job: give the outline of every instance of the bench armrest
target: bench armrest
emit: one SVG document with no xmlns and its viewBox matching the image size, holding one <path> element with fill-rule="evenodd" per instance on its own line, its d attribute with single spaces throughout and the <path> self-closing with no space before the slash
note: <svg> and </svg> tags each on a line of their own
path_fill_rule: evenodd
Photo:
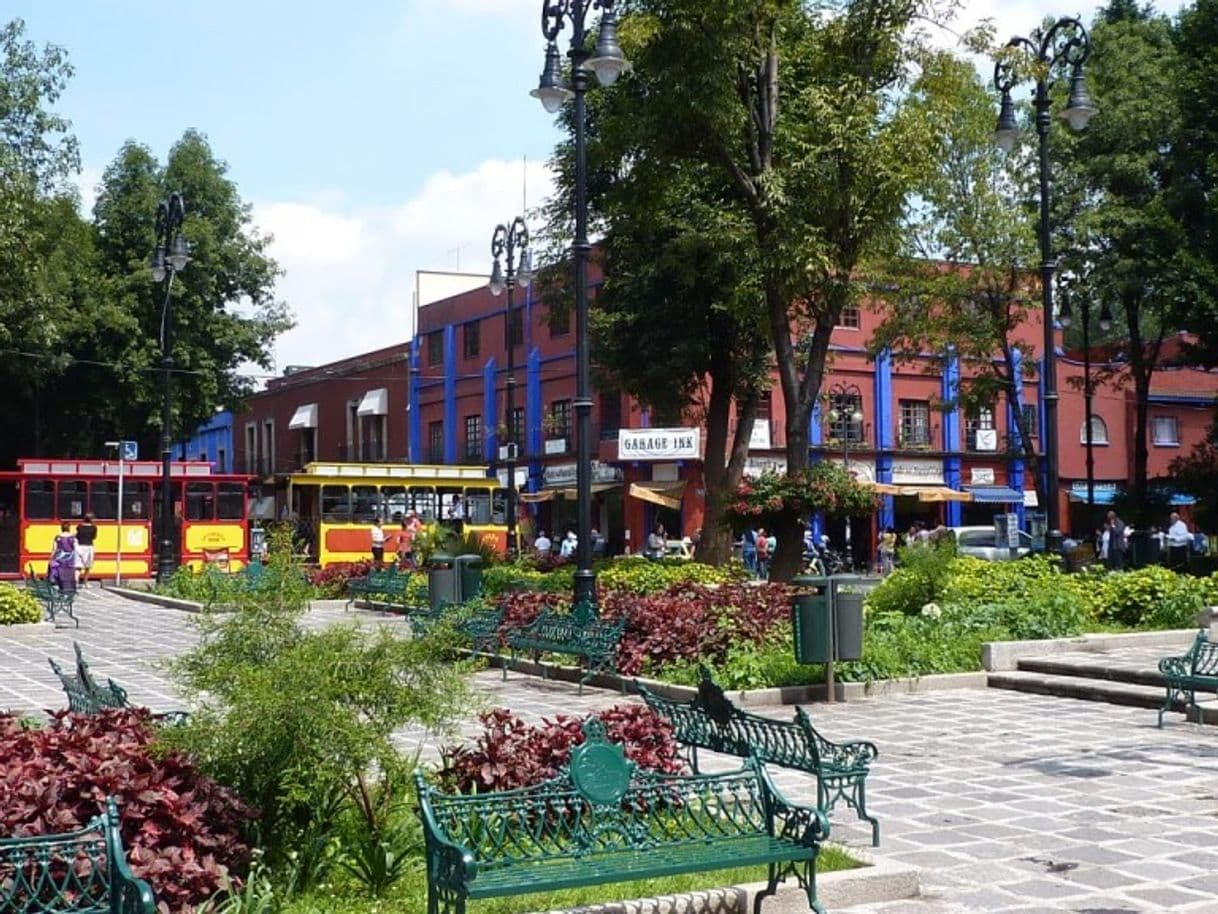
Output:
<svg viewBox="0 0 1218 914">
<path fill-rule="evenodd" d="M 868 767 L 873 760 L 878 757 L 878 749 L 875 744 L 868 741 L 855 741 L 844 743 L 835 743 L 825 740 L 821 748 L 822 760 L 843 768 Z"/>
<path fill-rule="evenodd" d="M 1187 678 L 1191 673 L 1191 657 L 1187 655 L 1163 658 L 1159 662 L 1159 670 L 1163 675 L 1175 678 Z"/>
<path fill-rule="evenodd" d="M 438 823 L 433 812 L 430 801 L 431 789 L 421 771 L 416 771 L 414 777 L 419 807 L 418 811 L 424 831 L 426 863 L 429 880 L 439 885 L 450 888 L 459 888 L 474 880 L 477 876 L 478 864 L 471 851 L 448 837 Z"/>
<path fill-rule="evenodd" d="M 120 872 L 115 876 L 116 882 L 111 887 L 111 892 L 117 895 L 119 914 L 156 914 L 156 906 L 152 890 L 147 882 L 132 875 L 127 867 L 125 860 L 119 860 Z"/>
<path fill-rule="evenodd" d="M 774 828 L 775 835 L 795 842 L 806 847 L 817 847 L 828 838 L 830 831 L 830 824 L 825 812 L 814 806 L 807 806 L 789 801 L 773 782 L 764 766 L 754 758 L 753 762 L 759 771 L 775 817 Z"/>
</svg>

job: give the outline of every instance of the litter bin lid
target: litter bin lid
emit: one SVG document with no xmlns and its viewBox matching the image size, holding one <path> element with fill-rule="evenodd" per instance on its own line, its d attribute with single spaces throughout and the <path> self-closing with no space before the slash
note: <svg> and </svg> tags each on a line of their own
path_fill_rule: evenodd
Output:
<svg viewBox="0 0 1218 914">
<path fill-rule="evenodd" d="M 482 564 L 482 558 L 480 555 L 471 553 L 472 554 L 463 554 L 457 557 L 456 561 L 461 564 L 476 565 Z"/>
<path fill-rule="evenodd" d="M 434 566 L 451 566 L 455 559 L 449 554 L 436 552 L 432 554 L 429 560 L 428 564 Z"/>
<path fill-rule="evenodd" d="M 811 586 L 823 586 L 828 582 L 828 578 L 820 576 L 796 576 L 791 579 L 791 583 L 796 586 L 806 587 Z"/>
</svg>

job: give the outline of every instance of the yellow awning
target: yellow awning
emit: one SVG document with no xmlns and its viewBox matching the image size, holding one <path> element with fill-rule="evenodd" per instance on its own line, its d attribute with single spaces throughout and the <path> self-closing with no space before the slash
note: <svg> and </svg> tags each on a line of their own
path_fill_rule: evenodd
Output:
<svg viewBox="0 0 1218 914">
<path fill-rule="evenodd" d="M 526 503 L 538 503 L 551 500 L 554 496 L 556 490 L 544 490 L 536 492 L 519 492 L 518 496 L 521 502 Z"/>
<path fill-rule="evenodd" d="M 573 500 L 578 498 L 577 488 L 549 488 L 534 492 L 520 492 L 518 496 L 523 503 L 536 503 L 548 501 L 557 498 Z M 591 488 L 592 494 L 597 494 L 618 487 L 617 483 L 594 484 Z"/>
<path fill-rule="evenodd" d="M 680 509 L 682 496 L 685 486 L 685 482 L 640 482 L 630 484 L 628 494 L 632 497 L 675 510 Z"/>
<path fill-rule="evenodd" d="M 972 492 L 963 492 L 940 486 L 920 487 L 908 486 L 903 488 L 902 494 L 915 495 L 921 502 L 971 502 L 973 498 Z"/>
<path fill-rule="evenodd" d="M 903 487 L 888 483 L 870 483 L 869 485 L 875 493 L 883 495 L 898 495 L 903 494 Z"/>
</svg>

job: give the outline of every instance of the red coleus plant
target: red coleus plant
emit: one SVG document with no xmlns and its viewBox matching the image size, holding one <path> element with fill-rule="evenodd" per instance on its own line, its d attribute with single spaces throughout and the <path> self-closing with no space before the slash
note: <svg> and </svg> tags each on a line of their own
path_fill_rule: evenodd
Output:
<svg viewBox="0 0 1218 914">
<path fill-rule="evenodd" d="M 0 715 L 0 836 L 25 836 L 72 831 L 82 827 L 102 810 L 106 796 L 116 796 L 120 807 L 122 839 L 134 874 L 150 882 L 161 911 L 188 913 L 222 887 L 226 875 L 238 882 L 249 862 L 249 847 L 241 840 L 241 829 L 254 812 L 231 791 L 201 774 L 189 758 L 178 752 L 153 752 L 155 729 L 147 709 L 108 710 L 92 716 L 55 712 L 44 727 L 29 729 L 14 715 Z"/>
<path fill-rule="evenodd" d="M 442 765 L 437 778 L 445 790 L 466 793 L 508 790 L 532 785 L 554 777 L 569 760 L 571 750 L 584 741 L 581 718 L 561 714 L 553 720 L 544 719 L 540 725 L 530 725 L 508 709 L 499 708 L 482 714 L 483 733 L 470 744 L 441 748 Z M 626 755 L 641 767 L 667 773 L 681 773 L 685 768 L 678 758 L 678 748 L 669 723 L 641 705 L 618 705 L 596 714 L 605 723 L 608 739 L 623 743 Z"/>
</svg>

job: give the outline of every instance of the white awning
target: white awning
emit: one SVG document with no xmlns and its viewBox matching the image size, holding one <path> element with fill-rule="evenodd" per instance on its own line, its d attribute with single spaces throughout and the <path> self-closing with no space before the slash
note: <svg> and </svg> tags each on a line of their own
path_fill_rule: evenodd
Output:
<svg viewBox="0 0 1218 914">
<path fill-rule="evenodd" d="M 1025 490 L 1023 493 L 1023 503 L 1025 507 L 1039 507 L 1038 495 L 1036 490 Z"/>
<path fill-rule="evenodd" d="M 303 429 L 308 428 L 316 428 L 318 423 L 318 405 L 315 403 L 298 406 L 288 426 L 289 430 Z"/>
<path fill-rule="evenodd" d="M 388 415 L 388 394 L 386 388 L 379 388 L 365 393 L 358 406 L 357 412 L 358 416 Z"/>
</svg>

